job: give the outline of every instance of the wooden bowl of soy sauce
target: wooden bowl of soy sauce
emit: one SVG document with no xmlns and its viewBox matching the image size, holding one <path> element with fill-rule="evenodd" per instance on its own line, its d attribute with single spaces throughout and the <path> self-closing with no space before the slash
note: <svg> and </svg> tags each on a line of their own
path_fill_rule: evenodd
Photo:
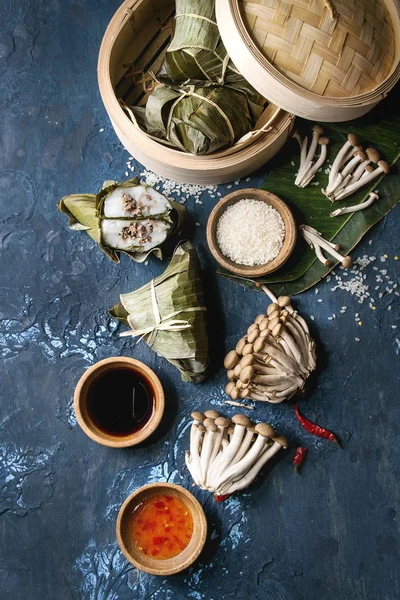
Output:
<svg viewBox="0 0 400 600">
<path fill-rule="evenodd" d="M 163 416 L 165 400 L 162 385 L 155 373 L 144 363 L 128 357 L 114 357 L 97 362 L 85 372 L 79 381 L 75 390 L 74 399 L 74 406 L 78 423 L 86 434 L 97 443 L 107 446 L 117 448 L 134 446 L 144 441 L 156 430 Z"/>
</svg>

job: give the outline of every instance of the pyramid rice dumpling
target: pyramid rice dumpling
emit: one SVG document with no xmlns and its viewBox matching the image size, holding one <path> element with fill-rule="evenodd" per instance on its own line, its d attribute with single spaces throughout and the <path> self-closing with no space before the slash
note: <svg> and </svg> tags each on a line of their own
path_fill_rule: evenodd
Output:
<svg viewBox="0 0 400 600">
<path fill-rule="evenodd" d="M 205 155 L 231 146 L 253 129 L 264 108 L 264 100 L 239 72 L 231 61 L 221 40 L 215 17 L 215 0 L 176 0 L 175 28 L 173 38 L 166 52 L 161 68 L 156 76 L 157 86 L 149 96 L 145 107 L 132 107 L 129 113 L 148 134 L 163 142 L 195 155 Z"/>
<path fill-rule="evenodd" d="M 143 339 L 160 356 L 164 357 L 180 371 L 182 381 L 198 383 L 205 379 L 208 363 L 208 340 L 206 328 L 206 311 L 200 274 L 199 261 L 195 250 L 191 243 L 185 241 L 177 247 L 167 268 L 164 273 L 137 290 L 120 296 L 120 302 L 109 311 L 111 316 L 116 318 L 132 329 L 120 335 L 130 335 Z"/>
</svg>

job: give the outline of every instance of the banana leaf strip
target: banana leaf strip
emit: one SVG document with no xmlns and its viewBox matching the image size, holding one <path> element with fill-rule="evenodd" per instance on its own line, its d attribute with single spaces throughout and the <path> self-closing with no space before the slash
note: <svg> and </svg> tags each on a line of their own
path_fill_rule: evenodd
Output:
<svg viewBox="0 0 400 600">
<path fill-rule="evenodd" d="M 180 203 L 172 202 L 151 187 L 139 185 L 137 177 L 121 183 L 114 181 L 106 181 L 97 194 L 75 194 L 62 198 L 58 205 L 59 210 L 68 216 L 70 229 L 85 231 L 99 246 L 104 253 L 115 263 L 120 263 L 120 252 L 124 253 L 137 262 L 144 262 L 150 253 L 154 253 L 158 258 L 162 259 L 161 244 L 178 230 L 184 219 L 186 211 Z"/>
<path fill-rule="evenodd" d="M 208 365 L 208 339 L 206 327 L 206 316 L 199 261 L 195 250 L 191 243 L 183 242 L 177 247 L 167 268 L 164 273 L 137 290 L 120 296 L 120 302 L 110 309 L 109 314 L 137 332 L 141 332 L 140 337 L 160 356 L 165 358 L 180 371 L 182 381 L 196 383 L 204 380 Z M 183 322 L 183 329 L 165 328 L 172 322 Z M 157 311 L 161 317 L 157 320 Z"/>
</svg>

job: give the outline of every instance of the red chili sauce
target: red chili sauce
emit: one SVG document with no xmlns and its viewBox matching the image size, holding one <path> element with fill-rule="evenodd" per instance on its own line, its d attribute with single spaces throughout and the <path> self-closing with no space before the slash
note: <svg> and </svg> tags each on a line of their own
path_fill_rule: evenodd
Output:
<svg viewBox="0 0 400 600">
<path fill-rule="evenodd" d="M 133 512 L 130 523 L 130 533 L 137 548 L 147 556 L 159 559 L 168 559 L 176 556 L 182 552 L 188 544 L 193 534 L 193 520 L 189 509 L 183 502 L 174 496 L 159 494 L 150 497 L 143 501 Z"/>
</svg>

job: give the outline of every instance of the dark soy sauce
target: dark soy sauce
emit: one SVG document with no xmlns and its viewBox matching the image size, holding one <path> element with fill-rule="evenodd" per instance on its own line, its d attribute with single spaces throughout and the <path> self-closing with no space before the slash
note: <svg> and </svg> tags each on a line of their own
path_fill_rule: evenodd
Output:
<svg viewBox="0 0 400 600">
<path fill-rule="evenodd" d="M 154 396 L 152 387 L 149 381 L 132 369 L 126 368 L 120 368 L 111 370 L 98 377 L 89 388 L 87 399 L 88 416 L 97 427 L 105 433 L 115 436 L 127 436 L 143 428 L 149 420 L 153 413 L 154 403 Z"/>
</svg>

